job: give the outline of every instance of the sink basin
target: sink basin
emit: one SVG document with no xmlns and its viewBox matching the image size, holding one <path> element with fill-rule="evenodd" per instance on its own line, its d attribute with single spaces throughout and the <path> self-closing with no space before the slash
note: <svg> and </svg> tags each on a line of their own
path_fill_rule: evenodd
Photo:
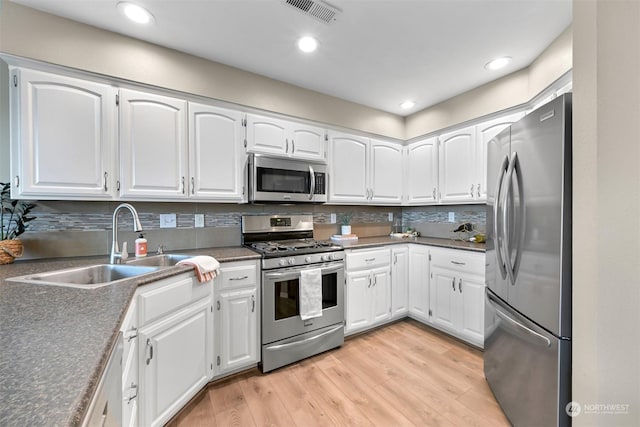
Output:
<svg viewBox="0 0 640 427">
<path fill-rule="evenodd" d="M 8 280 L 39 284 L 44 284 L 77 288 L 92 289 L 112 284 L 118 281 L 128 279 L 160 270 L 158 266 L 142 266 L 122 264 L 117 265 L 107 264 L 99 264 L 90 266 L 58 270 L 15 277 L 7 279 Z"/>
<path fill-rule="evenodd" d="M 168 267 L 176 265 L 179 261 L 193 257 L 189 255 L 175 254 L 162 254 L 158 255 L 135 259 L 127 262 L 127 265 L 144 266 L 164 267 Z"/>
</svg>

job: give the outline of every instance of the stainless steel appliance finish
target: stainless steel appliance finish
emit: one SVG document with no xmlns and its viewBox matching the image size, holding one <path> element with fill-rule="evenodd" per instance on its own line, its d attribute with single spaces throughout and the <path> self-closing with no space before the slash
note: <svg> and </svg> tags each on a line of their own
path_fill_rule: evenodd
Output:
<svg viewBox="0 0 640 427">
<path fill-rule="evenodd" d="M 342 345 L 344 341 L 344 254 L 342 247 L 326 242 L 318 242 L 313 239 L 313 223 L 311 215 L 283 215 L 242 217 L 243 241 L 245 245 L 262 254 L 261 311 L 262 315 L 261 330 L 262 347 L 261 368 L 266 372 L 296 361 Z M 322 316 L 305 320 L 300 317 L 299 298 L 301 272 L 312 268 L 321 270 L 322 290 Z"/>
<path fill-rule="evenodd" d="M 501 133 L 488 143 L 487 247 L 484 373 L 489 385 L 511 423 L 515 425 L 570 425 L 570 418 L 565 409 L 570 400 L 571 364 L 571 94 L 565 94 L 533 112 Z"/>
<path fill-rule="evenodd" d="M 249 157 L 248 177 L 249 187 L 249 202 L 300 202 L 323 203 L 327 201 L 327 173 L 325 164 L 293 159 L 278 158 L 252 153 Z"/>
<path fill-rule="evenodd" d="M 112 427 L 121 426 L 122 422 L 122 400 L 121 396 L 122 390 L 122 366 L 123 340 L 122 332 L 120 332 L 116 340 L 116 343 L 111 353 L 105 369 L 92 399 L 82 424 L 83 427 L 102 426 Z"/>
</svg>

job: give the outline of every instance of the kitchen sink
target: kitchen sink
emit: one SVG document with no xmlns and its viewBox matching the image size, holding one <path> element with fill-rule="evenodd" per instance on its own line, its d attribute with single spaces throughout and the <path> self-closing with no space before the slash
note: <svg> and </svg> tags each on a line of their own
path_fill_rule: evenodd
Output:
<svg viewBox="0 0 640 427">
<path fill-rule="evenodd" d="M 9 278 L 6 280 L 38 284 L 45 284 L 59 286 L 89 289 L 93 289 L 112 284 L 119 281 L 136 277 L 157 271 L 161 268 L 158 266 L 145 266 L 121 264 L 116 265 L 110 264 L 101 264 L 33 274 Z"/>
<path fill-rule="evenodd" d="M 192 257 L 191 255 L 173 254 L 161 254 L 142 258 L 134 259 L 127 262 L 127 265 L 144 266 L 165 267 L 175 266 L 178 262 Z"/>
</svg>

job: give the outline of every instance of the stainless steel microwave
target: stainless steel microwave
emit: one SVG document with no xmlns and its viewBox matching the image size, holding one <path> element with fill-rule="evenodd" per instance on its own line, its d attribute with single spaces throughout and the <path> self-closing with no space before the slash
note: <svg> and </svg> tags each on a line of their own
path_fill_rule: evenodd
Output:
<svg viewBox="0 0 640 427">
<path fill-rule="evenodd" d="M 279 158 L 253 153 L 249 155 L 248 179 L 249 185 L 249 202 L 302 202 L 323 203 L 327 201 L 327 176 L 326 165 L 295 159 Z"/>
</svg>

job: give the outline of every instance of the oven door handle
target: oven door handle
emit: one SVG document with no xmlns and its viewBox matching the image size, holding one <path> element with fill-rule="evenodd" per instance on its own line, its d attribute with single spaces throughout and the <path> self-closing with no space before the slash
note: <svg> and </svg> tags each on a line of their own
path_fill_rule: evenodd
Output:
<svg viewBox="0 0 640 427">
<path fill-rule="evenodd" d="M 287 276 L 293 276 L 297 277 L 301 271 L 312 268 L 314 267 L 301 267 L 299 268 L 295 268 L 291 270 L 284 272 L 273 272 L 265 273 L 264 276 L 266 279 L 273 278 L 277 278 Z M 340 270 L 344 268 L 344 266 L 341 262 L 337 265 L 329 266 L 321 268 L 321 273 L 322 275 L 335 272 Z"/>
<path fill-rule="evenodd" d="M 342 324 L 320 334 L 307 338 L 303 340 L 282 344 L 274 345 L 265 347 L 266 350 L 277 350 L 296 346 L 305 344 L 316 340 L 333 333 L 345 327 Z"/>
</svg>

